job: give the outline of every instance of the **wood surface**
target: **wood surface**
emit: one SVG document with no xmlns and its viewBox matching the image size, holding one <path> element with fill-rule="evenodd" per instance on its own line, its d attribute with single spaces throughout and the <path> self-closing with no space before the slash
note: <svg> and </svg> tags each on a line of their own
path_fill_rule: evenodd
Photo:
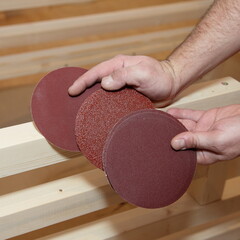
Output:
<svg viewBox="0 0 240 240">
<path fill-rule="evenodd" d="M 197 1 L 176 3 L 150 7 L 112 12 L 75 17 L 37 22 L 26 23 L 0 27 L 0 48 L 5 48 L 35 44 L 62 40 L 67 38 L 82 37 L 89 35 L 93 35 L 111 33 L 133 29 L 153 26 L 180 21 L 199 18 L 206 10 L 210 5 L 213 2 L 209 0 L 205 0 Z"/>
<path fill-rule="evenodd" d="M 110 187 L 103 173 L 92 165 L 81 155 L 63 151 L 51 146 L 36 129 L 32 122 L 0 129 L 0 239 L 22 240 L 37 239 L 92 239 L 124 240 L 135 239 L 142 240 L 149 239 L 174 240 L 183 239 L 236 240 L 240 234 L 240 193 L 239 186 L 240 182 L 239 159 L 207 166 L 198 165 L 192 184 L 188 192 L 177 202 L 163 209 L 152 210 L 137 208 L 123 201 Z M 62 66 L 72 65 L 88 68 L 108 58 L 120 53 L 132 55 L 145 54 L 160 59 L 164 58 L 182 41 L 213 1 L 207 0 L 148 0 L 117 1 L 109 0 L 45 0 L 41 1 L 25 0 L 2 0 L 0 4 L 0 108 L 1 122 L 7 126 L 30 120 L 29 103 L 33 86 L 46 72 Z M 237 54 L 210 73 L 199 82 L 184 91 L 171 106 L 198 109 L 206 109 L 235 103 L 239 103 L 240 84 L 236 79 L 240 80 L 239 55 Z M 217 78 L 222 79 L 210 81 Z"/>
<path fill-rule="evenodd" d="M 0 11 L 5 11 L 30 8 L 35 8 L 45 6 L 51 6 L 65 4 L 77 3 L 81 3 L 93 1 L 94 0 L 43 0 L 39 1 L 27 0 L 10 0 L 12 1 L 6 0 L 1 0 L 0 3 Z"/>
<path fill-rule="evenodd" d="M 222 197 L 223 192 L 225 183 L 227 177 L 227 173 L 226 163 L 224 162 L 219 162 L 209 166 L 206 166 L 207 170 L 207 174 L 205 176 L 198 179 L 194 179 L 188 191 L 199 204 L 204 205 L 221 199 Z"/>
<path fill-rule="evenodd" d="M 79 239 L 79 235 L 85 239 L 106 239 L 110 240 L 129 239 L 134 239 L 137 235 L 137 239 L 141 240 L 150 239 L 154 239 L 166 236 L 167 240 L 169 235 L 187 228 L 190 229 L 200 225 L 200 226 L 210 222 L 211 223 L 224 216 L 234 214 L 240 215 L 240 206 L 238 205 L 239 197 L 207 205 L 208 206 L 203 207 L 197 204 L 185 194 L 178 202 L 162 209 L 151 210 L 138 208 L 114 215 L 106 218 L 64 231 L 46 237 L 40 238 L 41 240 L 54 239 L 60 240 L 65 239 Z M 222 230 L 219 235 L 223 232 L 225 233 L 229 231 L 229 229 Z M 236 227 L 239 233 L 239 223 Z M 225 209 L 224 213 L 221 209 Z M 235 224 L 237 219 L 234 220 Z"/>
<path fill-rule="evenodd" d="M 116 38 L 107 40 L 97 41 L 68 46 L 36 51 L 25 53 L 13 54 L 0 57 L 0 72 L 1 70 L 0 80 L 5 80 L 9 78 L 19 77 L 29 75 L 41 73 L 45 73 L 54 69 L 66 66 L 78 66 L 93 65 L 106 60 L 119 54 L 136 55 L 150 55 L 154 52 L 159 52 L 173 49 L 184 40 L 185 37 L 189 34 L 193 27 L 191 27 L 161 31 L 151 33 L 141 34 L 125 37 Z"/>
<path fill-rule="evenodd" d="M 107 179 L 102 171 L 97 169 L 51 182 L 13 193 L 3 195 L 0 199 L 0 237 L 3 239 L 17 235 L 40 228 L 62 221 L 88 213 L 123 201 L 111 188 L 107 183 Z M 9 231 L 9 227 L 11 224 L 11 231 Z"/>
<path fill-rule="evenodd" d="M 145 7 L 151 5 L 157 5 L 169 3 L 179 2 L 179 0 L 147 0 L 149 1 L 141 0 L 133 0 L 129 1 L 125 0 L 118 1 L 106 0 L 44 0 L 40 1 L 28 0 L 10 0 L 12 1 L 5 0 L 1 0 L 0 11 L 5 12 L 18 12 L 18 15 L 28 15 L 28 13 L 35 11 L 37 16 L 41 18 L 41 19 L 46 18 L 45 19 L 54 17 L 55 18 L 60 15 L 63 17 L 68 17 L 77 13 L 77 15 L 84 15 L 99 12 L 104 12 L 117 10 L 122 9 L 129 9 L 139 7 Z M 36 15 L 35 18 L 29 18 L 25 19 L 23 17 L 22 21 L 31 21 L 36 20 Z M 17 16 L 11 16 L 11 18 L 15 18 Z M 184 0 L 187 1 L 194 1 L 192 0 Z"/>
</svg>

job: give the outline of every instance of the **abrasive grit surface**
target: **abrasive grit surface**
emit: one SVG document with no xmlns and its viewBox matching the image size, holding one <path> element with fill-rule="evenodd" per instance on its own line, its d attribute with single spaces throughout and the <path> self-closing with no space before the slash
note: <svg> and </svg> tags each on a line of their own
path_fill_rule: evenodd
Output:
<svg viewBox="0 0 240 240">
<path fill-rule="evenodd" d="M 96 166 L 101 169 L 103 169 L 102 160 L 102 153 L 106 138 L 109 132 L 118 121 L 123 117 L 132 112 L 142 109 L 152 109 L 153 105 L 151 101 L 143 95 L 133 89 L 129 88 L 126 88 L 121 90 L 113 92 L 106 91 L 102 89 L 98 90 L 87 98 L 81 106 L 77 114 L 75 128 L 76 137 L 77 143 L 82 152 L 87 158 L 91 162 Z"/>
<path fill-rule="evenodd" d="M 121 119 L 115 126 L 109 134 L 103 152 L 103 163 L 104 169 L 109 181 L 113 188 L 122 198 L 131 203 L 138 206 L 148 208 L 157 208 L 166 206 L 174 202 L 184 194 L 190 184 L 195 172 L 196 164 L 196 154 L 195 150 L 177 151 L 171 148 L 171 141 L 173 137 L 182 132 L 187 131 L 185 127 L 176 119 L 167 113 L 156 110 L 142 110 L 130 114 Z"/>
</svg>

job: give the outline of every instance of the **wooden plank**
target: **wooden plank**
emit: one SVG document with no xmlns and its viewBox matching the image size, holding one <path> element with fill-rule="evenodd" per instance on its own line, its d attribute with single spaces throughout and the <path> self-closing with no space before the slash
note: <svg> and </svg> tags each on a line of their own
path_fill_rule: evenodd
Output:
<svg viewBox="0 0 240 240">
<path fill-rule="evenodd" d="M 201 178 L 193 180 L 188 191 L 193 198 L 200 204 L 202 205 L 210 203 L 221 199 L 222 197 L 223 192 L 225 183 L 226 178 L 227 180 L 226 173 L 227 169 L 226 167 L 227 163 L 225 162 L 218 162 L 212 165 L 208 166 L 207 165 L 208 172 L 207 170 L 207 175 Z"/>
<path fill-rule="evenodd" d="M 239 187 L 240 181 L 240 177 L 235 178 L 226 181 L 223 197 L 224 195 L 223 201 L 219 201 L 215 203 L 207 205 L 205 207 L 192 211 L 190 208 L 188 213 L 184 213 L 179 216 L 173 217 L 169 217 L 168 219 L 133 230 L 108 239 L 109 240 L 131 239 L 135 239 L 136 236 L 138 236 L 138 240 L 145 240 L 147 235 L 149 239 L 170 240 L 175 240 L 184 239 L 188 240 L 192 239 L 196 240 L 192 236 L 199 233 L 204 232 L 211 228 L 215 228 L 215 227 L 228 222 L 234 220 L 240 216 L 240 209 L 233 209 L 229 212 L 229 208 L 232 204 L 236 206 L 240 200 L 240 191 Z M 232 236 L 233 232 L 230 231 L 226 231 L 227 236 Z M 228 238 L 222 239 L 236 239 L 238 238 Z M 209 236 L 213 236 L 210 233 Z M 205 239 L 204 237 L 199 239 Z M 190 239 L 187 237 L 192 237 Z"/>
<path fill-rule="evenodd" d="M 46 166 L 73 158 L 80 154 L 64 151 L 50 145 L 46 140 L 35 128 L 33 122 L 23 124 L 14 126 L 0 129 L 0 167 L 0 177 L 4 177 L 26 171 Z"/>
<path fill-rule="evenodd" d="M 106 33 L 111 33 L 133 29 L 159 25 L 173 22 L 199 18 L 206 10 L 213 1 L 211 0 L 197 0 L 199 1 L 185 2 L 135 9 L 98 14 L 68 18 L 64 19 L 52 20 L 30 23 L 13 25 L 14 26 L 4 26 L 0 28 L 0 48 L 5 48 L 30 45 L 63 40 L 81 36 L 94 35 Z"/>
<path fill-rule="evenodd" d="M 105 173 L 98 169 L 58 180 L 26 189 L 4 195 L 0 197 L 0 239 L 4 239 L 25 233 L 37 229 L 59 222 L 92 212 L 123 201 L 110 187 L 104 174 Z"/>
<path fill-rule="evenodd" d="M 230 77 L 225 77 L 214 81 L 198 82 L 185 89 L 182 93 L 178 95 L 174 102 L 170 105 L 164 108 L 163 110 L 173 107 L 184 108 L 191 108 L 197 110 L 206 110 L 211 108 L 218 107 L 226 106 L 232 104 L 240 104 L 239 92 L 240 88 L 240 82 Z M 228 92 L 231 88 L 233 91 L 228 96 Z"/>
<path fill-rule="evenodd" d="M 6 194 L 35 186 L 41 184 L 51 181 L 77 174 L 95 169 L 95 166 L 89 163 L 88 159 L 81 157 L 83 158 L 74 158 L 70 160 L 61 162 L 29 171 L 13 175 L 0 179 L 0 196 Z"/>
<path fill-rule="evenodd" d="M 230 179 L 228 178 L 233 178 L 239 176 L 240 176 L 240 157 L 239 157 L 235 159 L 227 162 L 227 178 Z"/>
<path fill-rule="evenodd" d="M 0 3 L 0 11 L 4 11 L 17 10 L 21 9 L 34 8 L 48 6 L 52 6 L 65 4 L 80 3 L 88 2 L 92 2 L 94 0 L 43 0 L 39 1 L 29 0 L 10 0 L 12 1 L 6 0 L 1 0 Z"/>
<path fill-rule="evenodd" d="M 21 172 L 27 171 L 52 164 L 63 161 L 70 159 L 68 158 L 76 157 L 76 153 L 66 152 L 58 149 L 51 146 L 35 128 L 32 122 L 11 127 L 0 129 L 0 173 L 0 177 L 12 175 Z M 240 83 L 232 78 L 228 77 L 222 79 L 194 84 L 187 89 L 186 90 L 188 94 L 184 96 L 184 91 L 182 94 L 183 98 L 174 103 L 174 107 L 193 107 L 205 109 L 212 107 L 222 106 L 226 104 L 230 104 L 239 103 Z M 228 83 L 228 85 L 222 83 L 223 81 Z M 222 100 L 224 97 L 224 103 Z"/>
<path fill-rule="evenodd" d="M 203 240 L 201 239 L 210 240 L 224 240 L 229 239 L 227 240 L 234 239 L 239 239 L 240 233 L 240 217 L 239 217 L 235 219 L 219 225 L 212 227 L 201 232 L 201 233 L 194 234 L 187 240 Z"/>
<path fill-rule="evenodd" d="M 124 0 L 119 1 L 105 0 L 96 0 L 92 1 L 78 3 L 67 3 L 62 5 L 44 6 L 36 8 L 32 8 L 20 9 L 1 12 L 6 15 L 6 18 L 1 21 L 0 26 L 34 22 L 43 21 L 53 19 L 60 19 L 67 18 L 75 16 L 80 16 L 101 13 L 117 11 L 138 8 L 150 6 L 154 6 L 173 3 L 181 1 L 179 0 L 147 0 L 149 1 L 141 0 L 130 0 L 132 1 Z M 36 2 L 36 0 L 32 0 L 32 3 Z M 183 0 L 186 1 L 194 1 L 192 0 Z"/>
<path fill-rule="evenodd" d="M 203 240 L 201 239 L 208 240 L 235 240 L 239 239 L 240 233 L 240 214 L 238 213 L 231 216 L 220 220 L 221 221 L 217 220 L 214 224 L 209 224 L 202 227 L 198 227 L 194 232 L 194 229 L 188 229 L 184 230 L 180 233 L 172 234 L 168 236 L 162 238 L 158 238 L 158 240 L 179 240 L 177 239 L 186 240 Z"/>
<path fill-rule="evenodd" d="M 144 225 L 150 224 L 164 219 L 176 215 L 181 214 L 187 211 L 187 208 L 193 210 L 200 208 L 192 199 L 186 195 L 177 203 L 162 209 L 148 209 L 138 208 L 122 213 L 118 214 L 108 217 L 80 226 L 55 234 L 40 239 L 73 239 L 71 240 L 78 239 L 80 235 L 82 239 L 87 239 L 91 240 L 98 239 L 108 239 L 112 237 L 127 231 L 137 228 L 144 227 Z M 140 235 L 138 239 L 140 239 Z"/>
<path fill-rule="evenodd" d="M 122 201 L 111 189 L 108 184 L 103 172 L 97 169 L 37 186 L 1 196 L 0 199 L 0 235 L 1 239 L 15 236 L 59 222 L 97 210 Z M 101 219 L 97 221 L 82 225 L 72 229 L 53 235 L 58 239 L 63 239 L 60 237 L 73 237 L 70 239 L 75 239 L 80 236 L 89 237 L 94 237 L 91 239 L 103 239 L 121 234 L 125 236 L 132 233 L 128 231 L 134 231 L 135 236 L 139 236 L 138 240 L 147 238 L 140 238 L 153 233 L 154 228 L 158 237 L 211 221 L 224 216 L 235 213 L 240 212 L 240 196 L 204 206 L 200 206 L 186 194 L 175 203 L 165 208 L 152 210 L 139 208 L 129 211 Z M 45 239 L 52 239 L 52 235 Z M 186 221 L 186 219 L 191 219 L 191 221 Z"/>
<path fill-rule="evenodd" d="M 137 208 L 129 211 L 108 217 L 86 224 L 75 227 L 71 229 L 47 236 L 39 239 L 43 240 L 54 239 L 58 240 L 65 239 L 79 239 L 80 235 L 84 239 L 92 239 L 90 240 L 101 239 L 115 240 L 124 239 L 134 239 L 137 237 L 138 240 L 155 239 L 178 231 L 184 229 L 213 221 L 221 217 L 238 212 L 240 215 L 240 204 L 239 206 L 240 197 L 218 202 L 204 207 L 197 205 L 185 194 L 178 202 L 162 209 L 153 209 L 153 210 Z"/>
<path fill-rule="evenodd" d="M 226 170 L 224 170 L 224 172 L 226 171 L 226 179 L 234 178 L 238 176 L 240 176 L 240 157 L 234 159 L 233 160 L 227 161 L 225 163 Z M 209 166 L 207 165 L 202 165 L 198 164 L 197 167 L 194 177 L 194 179 L 197 179 L 206 177 L 208 174 Z"/>
<path fill-rule="evenodd" d="M 114 1 L 108 0 L 44 0 L 40 1 L 30 0 L 10 0 L 12 1 L 4 0 L 0 0 L 0 11 L 1 11 L 24 10 L 20 12 L 22 13 L 26 10 L 29 10 L 29 8 L 37 8 L 41 7 L 43 9 L 37 9 L 37 12 L 33 9 L 30 11 L 34 11 L 38 14 L 42 15 L 44 12 L 44 7 L 46 8 L 54 6 L 54 11 L 59 11 L 60 14 L 63 15 L 62 9 L 65 8 L 67 12 L 70 11 L 78 11 L 80 16 L 84 13 L 89 14 L 100 10 L 103 11 L 113 11 L 119 9 L 127 9 L 136 7 L 140 7 L 150 5 L 157 5 L 172 2 L 176 2 L 180 0 L 148 0 L 147 2 L 143 0 L 131 0 L 131 2 L 125 0 L 121 0 L 121 2 Z M 91 8 L 92 12 L 88 9 Z M 80 4 L 82 3 L 88 3 L 86 4 Z M 82 8 L 85 11 L 81 11 Z M 192 1 L 194 0 L 187 0 Z M 65 6 L 58 6 L 63 5 Z"/>
<path fill-rule="evenodd" d="M 229 199 L 227 198 L 232 198 L 238 196 L 240 196 L 240 187 L 239 189 L 240 183 L 240 175 L 233 177 L 226 180 L 224 188 L 223 197 L 222 195 L 222 200 Z M 240 160 L 239 158 L 238 160 Z"/>
<path fill-rule="evenodd" d="M 0 128 L 11 126 L 31 121 L 31 117 L 29 105 L 30 105 L 30 100 L 33 90 L 35 86 L 33 85 L 26 85 L 24 86 L 20 86 L 15 88 L 11 87 L 4 89 L 0 89 L 0 116 L 1 114 L 0 121 Z M 0 84 L 1 86 L 1 82 L 0 80 Z"/>
<path fill-rule="evenodd" d="M 134 54 L 143 55 L 143 54 L 148 55 L 154 52 L 166 50 L 171 50 L 183 41 L 185 37 L 189 34 L 193 27 L 190 27 L 177 29 L 137 35 L 106 40 L 63 47 L 49 49 L 26 53 L 9 55 L 0 57 L 0 80 L 44 72 L 46 72 L 65 66 L 76 66 L 80 65 L 82 66 L 92 64 L 96 64 L 121 53 L 130 55 Z"/>
</svg>

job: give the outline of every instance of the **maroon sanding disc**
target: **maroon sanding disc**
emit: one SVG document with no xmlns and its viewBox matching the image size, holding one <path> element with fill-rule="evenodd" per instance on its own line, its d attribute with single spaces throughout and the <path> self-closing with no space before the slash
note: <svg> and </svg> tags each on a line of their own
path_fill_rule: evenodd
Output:
<svg viewBox="0 0 240 240">
<path fill-rule="evenodd" d="M 101 88 L 99 83 L 90 88 L 80 95 L 75 97 L 69 96 L 68 89 L 78 77 L 88 70 L 76 67 L 66 67 L 51 72 L 41 79 L 41 81 L 37 84 L 32 97 L 31 108 L 33 121 L 39 130 L 47 140 L 56 146 L 65 150 L 78 152 L 79 150 L 75 137 L 75 122 L 77 111 L 85 99 L 87 97 L 92 93 Z"/>
<path fill-rule="evenodd" d="M 128 114 L 135 111 L 142 109 L 152 109 L 153 105 L 150 100 L 135 90 L 130 88 L 126 88 L 119 91 L 111 92 L 106 91 L 102 89 L 97 91 L 87 98 L 81 106 L 77 114 L 76 123 L 76 139 L 79 146 L 82 152 L 87 158 L 90 161 L 96 166 L 101 169 L 103 169 L 102 164 L 102 153 L 104 144 L 108 134 L 112 127 L 117 123 L 119 119 Z"/>
<path fill-rule="evenodd" d="M 166 206 L 174 202 L 182 196 L 187 189 L 193 177 L 196 165 L 196 154 L 194 150 L 176 151 L 171 148 L 171 139 L 178 134 L 187 130 L 177 119 L 166 113 L 156 110 L 142 110 L 130 114 L 121 119 L 115 126 L 109 134 L 103 152 L 103 162 L 105 171 L 109 181 L 113 188 L 122 198 L 135 205 L 147 208 L 157 208 Z"/>
</svg>

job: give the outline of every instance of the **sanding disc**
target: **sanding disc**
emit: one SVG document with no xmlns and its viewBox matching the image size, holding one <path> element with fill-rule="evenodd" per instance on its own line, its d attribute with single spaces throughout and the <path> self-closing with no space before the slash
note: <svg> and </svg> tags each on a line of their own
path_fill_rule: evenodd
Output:
<svg viewBox="0 0 240 240">
<path fill-rule="evenodd" d="M 32 117 L 36 126 L 47 140 L 56 146 L 65 150 L 78 152 L 79 150 L 75 137 L 75 122 L 77 111 L 85 99 L 87 97 L 92 93 L 101 88 L 99 83 L 90 88 L 80 95 L 75 97 L 69 96 L 68 89 L 78 77 L 88 70 L 76 67 L 65 67 L 48 73 L 45 77 L 44 76 L 37 85 L 33 93 L 31 104 Z"/>
<path fill-rule="evenodd" d="M 132 112 L 142 109 L 152 109 L 153 105 L 151 101 L 143 95 L 133 89 L 129 88 L 126 88 L 119 91 L 111 92 L 101 89 L 97 91 L 87 98 L 81 106 L 77 114 L 76 121 L 76 138 L 78 145 L 85 157 L 96 166 L 101 169 L 103 169 L 102 162 L 102 153 L 104 144 L 106 139 L 109 132 L 112 128 L 119 120 L 119 119 Z"/>
<path fill-rule="evenodd" d="M 173 150 L 170 144 L 172 138 L 186 129 L 179 121 L 167 113 L 156 110 L 142 110 L 130 114 L 121 119 L 112 130 L 107 138 L 103 153 L 103 159 L 104 169 L 109 181 L 113 188 L 122 198 L 131 203 L 138 206 L 148 208 L 157 208 L 166 206 L 174 202 L 184 194 L 188 187 L 194 175 L 196 164 L 196 153 L 194 150 L 178 151 Z"/>
</svg>

